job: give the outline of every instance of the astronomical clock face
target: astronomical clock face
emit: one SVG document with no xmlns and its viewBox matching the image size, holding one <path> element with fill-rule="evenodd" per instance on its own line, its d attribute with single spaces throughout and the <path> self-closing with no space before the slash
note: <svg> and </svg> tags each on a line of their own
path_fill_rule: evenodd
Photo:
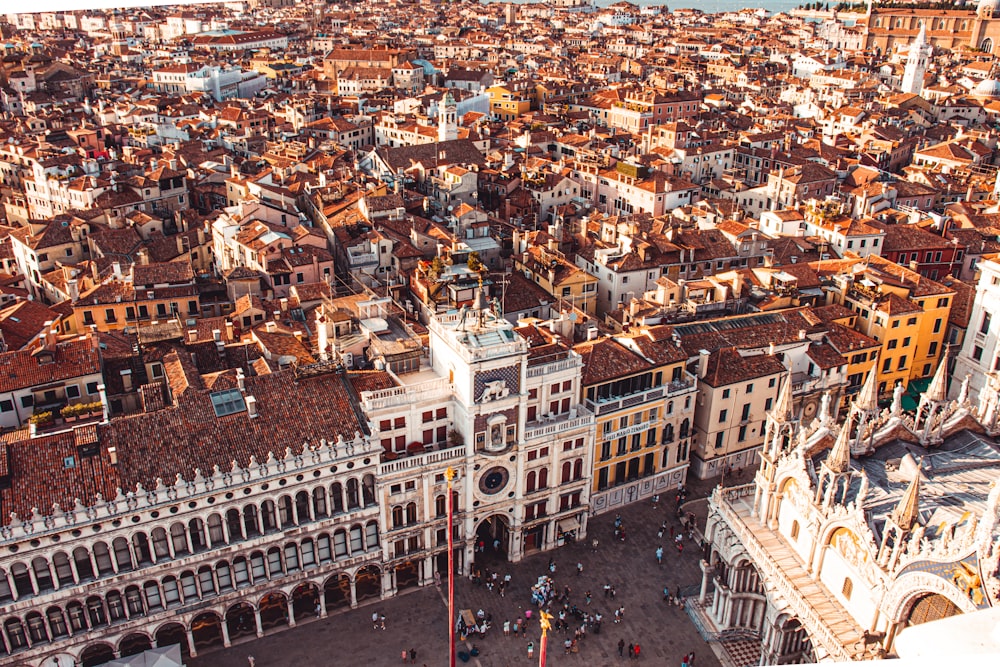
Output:
<svg viewBox="0 0 1000 667">
<path fill-rule="evenodd" d="M 481 492 L 488 495 L 492 495 L 500 492 L 506 487 L 510 478 L 509 472 L 505 467 L 497 466 L 484 471 L 479 480 L 479 487 Z"/>
</svg>

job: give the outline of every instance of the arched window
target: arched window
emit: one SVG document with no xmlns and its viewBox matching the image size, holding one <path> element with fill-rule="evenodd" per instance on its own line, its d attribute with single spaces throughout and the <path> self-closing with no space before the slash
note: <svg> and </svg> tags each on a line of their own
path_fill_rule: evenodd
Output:
<svg viewBox="0 0 1000 667">
<path fill-rule="evenodd" d="M 368 507 L 375 504 L 375 479 L 373 474 L 366 474 L 363 478 L 362 489 L 364 506 Z"/>
<path fill-rule="evenodd" d="M 248 505 L 244 507 L 243 513 L 244 533 L 246 538 L 256 537 L 260 535 L 259 518 L 258 508 L 254 505 Z"/>
<path fill-rule="evenodd" d="M 135 553 L 135 557 L 139 565 L 148 565 L 153 562 L 153 556 L 149 549 L 149 539 L 145 533 L 136 533 L 132 538 L 132 549 Z"/>
<path fill-rule="evenodd" d="M 94 572 L 90 555 L 86 548 L 82 547 L 77 547 L 73 552 L 73 557 L 78 575 L 81 581 L 95 578 Z M 12 574 L 15 572 L 12 567 Z M 15 585 L 18 583 L 15 578 Z M 18 592 L 20 596 L 20 590 Z"/>
<path fill-rule="evenodd" d="M 82 604 L 78 601 L 74 600 L 67 604 L 67 616 L 69 620 L 70 631 L 74 634 L 88 630 L 88 625 L 85 610 Z"/>
<path fill-rule="evenodd" d="M 170 557 L 166 532 L 162 527 L 157 527 L 152 532 L 152 541 L 153 553 L 157 561 Z"/>
<path fill-rule="evenodd" d="M 369 521 L 365 527 L 365 537 L 366 549 L 371 550 L 379 548 L 378 525 L 376 521 Z"/>
<path fill-rule="evenodd" d="M 51 607 L 46 612 L 49 628 L 52 637 L 61 637 L 69 634 L 68 629 L 63 612 L 59 607 Z"/>
<path fill-rule="evenodd" d="M 316 557 L 315 544 L 311 538 L 307 538 L 302 541 L 301 546 L 302 564 L 303 568 L 308 568 L 316 565 Z"/>
<path fill-rule="evenodd" d="M 243 538 L 243 529 L 240 511 L 234 508 L 226 511 L 226 523 L 231 541 L 237 541 Z"/>
<path fill-rule="evenodd" d="M 560 483 L 565 483 L 571 481 L 572 471 L 572 465 L 570 461 L 566 461 L 562 464 L 561 471 L 561 478 Z"/>
<path fill-rule="evenodd" d="M 8 644 L 12 650 L 24 648 L 28 646 L 27 638 L 22 624 L 20 618 L 9 618 L 4 623 L 4 627 L 7 638 Z"/>
<path fill-rule="evenodd" d="M 176 523 L 171 525 L 170 530 L 170 538 L 174 553 L 176 555 L 188 554 L 189 552 L 186 536 L 186 529 L 183 523 Z"/>
<path fill-rule="evenodd" d="M 126 618 L 125 611 L 124 602 L 120 593 L 116 590 L 112 590 L 106 594 L 105 598 L 107 606 L 109 618 L 112 623 Z"/>
<path fill-rule="evenodd" d="M 682 422 L 680 427 L 679 434 L 680 438 L 687 438 L 689 433 L 690 424 L 690 420 L 686 417 Z"/>
<path fill-rule="evenodd" d="M 228 562 L 223 561 L 218 563 L 215 568 L 216 575 L 220 592 L 231 590 L 233 587 L 232 571 Z"/>
<path fill-rule="evenodd" d="M 332 511 L 335 513 L 344 511 L 344 498 L 342 486 L 338 481 L 331 486 L 331 499 Z"/>
<path fill-rule="evenodd" d="M 284 558 L 285 568 L 287 572 L 297 571 L 299 568 L 299 561 L 297 545 L 294 543 L 287 543 L 284 548 Z"/>
<path fill-rule="evenodd" d="M 327 510 L 326 491 L 324 487 L 318 487 L 313 490 L 313 516 L 316 518 L 327 517 Z"/>
<path fill-rule="evenodd" d="M 534 471 L 528 471 L 526 478 L 526 492 L 529 493 L 535 491 L 536 485 L 537 473 Z"/>
<path fill-rule="evenodd" d="M 114 551 L 115 561 L 119 571 L 130 571 L 133 566 L 131 553 L 128 542 L 124 537 L 119 537 L 114 539 L 112 546 Z"/>
<path fill-rule="evenodd" d="M 574 480 L 579 480 L 583 478 L 583 459 L 577 459 L 574 463 Z"/>
<path fill-rule="evenodd" d="M 33 645 L 38 643 L 47 642 L 49 638 L 43 617 L 39 612 L 31 612 L 27 614 L 26 619 L 30 640 Z"/>
<path fill-rule="evenodd" d="M 223 527 L 221 516 L 218 514 L 213 514 L 208 517 L 207 526 L 208 524 L 208 534 L 210 545 L 213 547 L 219 546 L 225 543 L 225 533 Z"/>
<path fill-rule="evenodd" d="M 350 530 L 350 549 L 352 554 L 361 552 L 364 550 L 363 535 L 362 529 L 360 525 L 353 525 Z"/>
<path fill-rule="evenodd" d="M 206 542 L 204 530 L 204 523 L 201 518 L 194 517 L 188 523 L 188 530 L 192 551 L 196 553 L 205 550 L 208 546 Z"/>
<path fill-rule="evenodd" d="M 332 561 L 332 545 L 330 537 L 326 534 L 322 534 L 317 537 L 317 555 L 320 563 L 326 563 Z"/>
<path fill-rule="evenodd" d="M 278 508 L 278 516 L 281 528 L 286 528 L 294 524 L 293 518 L 292 501 L 289 496 L 285 495 L 279 499 Z"/>
<path fill-rule="evenodd" d="M 13 600 L 13 592 L 9 583 L 6 572 L 2 569 L 0 569 L 0 602 L 4 602 Z"/>
<path fill-rule="evenodd" d="M 179 581 L 184 601 L 191 601 L 199 598 L 199 595 L 195 576 L 192 571 L 186 571 L 181 574 Z"/>
<path fill-rule="evenodd" d="M 206 565 L 199 568 L 198 573 L 198 584 L 203 597 L 215 593 L 215 583 L 211 566 Z"/>
<path fill-rule="evenodd" d="M 346 557 L 348 554 L 347 541 L 347 532 L 343 529 L 339 529 L 334 532 L 334 553 L 336 558 Z"/>
<path fill-rule="evenodd" d="M 406 521 L 407 525 L 411 525 L 417 522 L 417 507 L 416 503 L 412 502 L 406 506 Z"/>
<path fill-rule="evenodd" d="M 538 477 L 538 489 L 546 489 L 548 485 L 547 481 L 548 473 L 547 467 L 544 467 L 539 470 Z"/>
<path fill-rule="evenodd" d="M 147 609 L 154 610 L 162 609 L 162 600 L 159 588 L 156 582 L 144 582 L 143 588 L 145 599 Z M 72 626 L 72 609 L 69 607 L 71 624 Z"/>
<path fill-rule="evenodd" d="M 144 614 L 144 610 L 142 596 L 138 587 L 133 585 L 125 589 L 125 602 L 129 617 L 139 616 Z"/>
<path fill-rule="evenodd" d="M 396 506 L 392 508 L 392 525 L 393 529 L 402 527 L 404 518 L 403 508 L 400 506 Z"/>
<path fill-rule="evenodd" d="M 307 491 L 301 491 L 296 494 L 295 505 L 295 510 L 299 524 L 307 523 L 311 520 L 310 513 L 310 497 Z"/>
<path fill-rule="evenodd" d="M 356 478 L 352 478 L 347 481 L 347 507 L 349 511 L 360 507 L 359 483 Z"/>
<path fill-rule="evenodd" d="M 277 547 L 273 547 L 268 550 L 267 559 L 268 570 L 270 578 L 281 577 L 284 573 L 283 563 L 281 555 L 281 550 Z"/>
<path fill-rule="evenodd" d="M 444 517 L 447 513 L 447 503 L 445 495 L 438 495 L 435 499 L 435 517 Z"/>
<path fill-rule="evenodd" d="M 32 568 L 34 571 L 36 581 L 40 592 L 54 589 L 54 583 L 50 571 L 48 561 L 41 557 L 37 557 L 32 560 Z"/>
<path fill-rule="evenodd" d="M 166 607 L 170 607 L 180 603 L 180 589 L 177 580 L 174 576 L 167 576 L 162 581 L 162 588 Z"/>
<path fill-rule="evenodd" d="M 253 583 L 257 583 L 266 579 L 267 575 L 264 556 L 262 552 L 253 552 L 250 557 L 250 567 Z"/>
<path fill-rule="evenodd" d="M 248 560 L 242 556 L 238 556 L 233 559 L 232 566 L 233 578 L 237 588 L 241 588 L 250 584 L 250 574 Z"/>
<path fill-rule="evenodd" d="M 103 600 L 97 596 L 92 596 L 86 600 L 86 606 L 90 627 L 93 628 L 107 624 L 107 616 Z"/>
<path fill-rule="evenodd" d="M 110 552 L 106 544 L 102 542 L 98 542 L 94 544 L 93 551 L 99 574 L 102 576 L 107 576 L 114 573 Z"/>
<path fill-rule="evenodd" d="M 261 520 L 264 533 L 276 531 L 278 527 L 275 507 L 273 502 L 270 500 L 265 500 L 261 505 Z"/>
<path fill-rule="evenodd" d="M 666 445 L 666 443 L 672 443 L 674 440 L 674 425 L 671 423 L 669 423 L 665 426 L 664 431 L 663 441 Z"/>
</svg>

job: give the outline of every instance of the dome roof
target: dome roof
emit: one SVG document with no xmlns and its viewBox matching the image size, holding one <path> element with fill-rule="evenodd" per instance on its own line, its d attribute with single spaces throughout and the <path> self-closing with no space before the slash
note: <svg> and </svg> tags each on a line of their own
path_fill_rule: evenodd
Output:
<svg viewBox="0 0 1000 667">
<path fill-rule="evenodd" d="M 986 97 L 1000 97 L 1000 81 L 993 79 L 985 79 L 975 86 L 972 92 L 972 95 Z"/>
</svg>

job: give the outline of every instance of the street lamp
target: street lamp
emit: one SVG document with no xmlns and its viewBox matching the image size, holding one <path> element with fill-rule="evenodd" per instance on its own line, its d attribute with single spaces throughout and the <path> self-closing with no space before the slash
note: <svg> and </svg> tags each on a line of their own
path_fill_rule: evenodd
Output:
<svg viewBox="0 0 1000 667">
<path fill-rule="evenodd" d="M 449 644 L 449 667 L 456 667 L 455 626 L 454 603 L 454 575 L 453 522 L 454 506 L 452 490 L 452 484 L 457 472 L 449 466 L 444 473 L 447 480 L 448 506 L 448 527 L 447 531 L 448 539 L 448 622 Z"/>
</svg>

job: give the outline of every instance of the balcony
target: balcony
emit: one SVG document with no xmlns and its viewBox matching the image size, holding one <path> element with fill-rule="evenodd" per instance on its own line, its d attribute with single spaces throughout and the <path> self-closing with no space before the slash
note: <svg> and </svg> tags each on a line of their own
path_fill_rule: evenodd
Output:
<svg viewBox="0 0 1000 667">
<path fill-rule="evenodd" d="M 428 468 L 445 461 L 459 458 L 465 455 L 465 445 L 458 445 L 444 449 L 429 451 L 417 454 L 409 454 L 395 460 L 381 462 L 379 466 L 379 475 L 383 476 L 408 470 L 420 468 Z"/>
<path fill-rule="evenodd" d="M 685 372 L 686 377 L 680 380 L 672 381 L 661 386 L 634 393 L 624 396 L 594 401 L 586 398 L 585 405 L 597 415 L 607 414 L 618 410 L 631 407 L 688 393 L 696 386 L 694 376 Z"/>
<path fill-rule="evenodd" d="M 396 387 L 377 391 L 365 391 L 360 393 L 361 403 L 365 411 L 368 412 L 400 406 L 409 406 L 415 404 L 432 401 L 445 400 L 450 397 L 452 391 L 451 384 L 445 377 L 432 380 L 413 385 Z"/>
<path fill-rule="evenodd" d="M 526 372 L 527 378 L 539 377 L 557 373 L 565 370 L 578 368 L 583 365 L 580 357 L 574 355 L 574 357 L 540 365 L 529 367 Z"/>
<path fill-rule="evenodd" d="M 576 408 L 563 415 L 557 415 L 554 419 L 547 421 L 540 420 L 526 426 L 524 433 L 524 438 L 526 442 L 540 438 L 552 437 L 565 432 L 594 424 L 594 414 L 584 406 L 576 406 Z"/>
<path fill-rule="evenodd" d="M 717 510 L 727 525 L 738 537 L 771 592 L 768 598 L 784 602 L 788 613 L 797 618 L 812 638 L 817 651 L 824 650 L 832 660 L 844 662 L 864 659 L 864 633 L 849 613 L 819 581 L 815 580 L 800 562 L 797 555 L 780 535 L 761 523 L 751 513 L 756 488 L 755 483 L 723 489 L 717 486 L 711 497 L 711 506 Z"/>
</svg>

